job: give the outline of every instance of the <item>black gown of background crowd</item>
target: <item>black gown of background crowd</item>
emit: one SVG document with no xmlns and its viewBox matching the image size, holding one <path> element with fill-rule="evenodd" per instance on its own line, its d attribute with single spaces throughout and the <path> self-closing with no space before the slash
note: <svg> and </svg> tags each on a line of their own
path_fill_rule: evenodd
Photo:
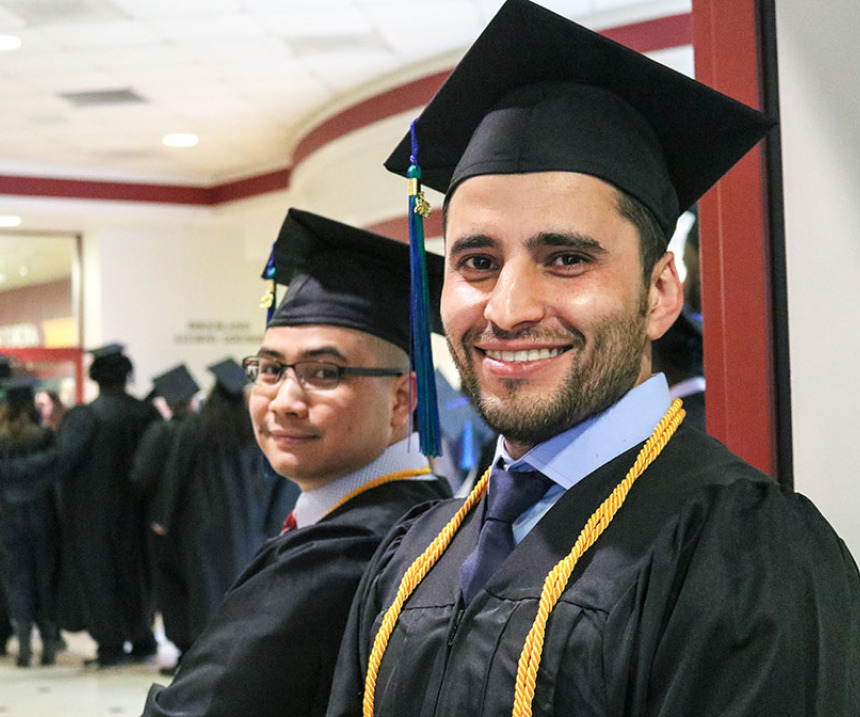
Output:
<svg viewBox="0 0 860 717">
<path fill-rule="evenodd" d="M 92 403 L 71 408 L 60 425 L 55 438 L 30 450 L 0 453 L 0 487 L 5 507 L 0 523 L 7 526 L 9 515 L 45 495 L 58 495 L 60 537 L 59 564 L 51 575 L 59 627 L 72 632 L 86 630 L 99 646 L 95 667 L 152 657 L 156 650 L 153 628 L 155 612 L 161 609 L 161 592 L 156 592 L 152 539 L 153 510 L 158 510 L 166 541 L 173 545 L 176 591 L 186 602 L 175 609 L 185 616 L 183 639 L 193 639 L 234 578 L 266 537 L 276 534 L 295 497 L 287 482 L 265 471 L 262 457 L 254 441 L 241 390 L 235 395 L 216 382 L 204 411 L 168 432 L 172 445 L 145 446 L 141 441 L 147 431 L 165 423 L 152 403 L 134 398 L 124 390 L 131 363 L 116 344 L 96 354 L 90 376 L 99 383 L 99 396 Z M 159 476 L 157 508 L 144 499 L 139 486 L 131 480 L 134 463 L 148 463 Z"/>
</svg>

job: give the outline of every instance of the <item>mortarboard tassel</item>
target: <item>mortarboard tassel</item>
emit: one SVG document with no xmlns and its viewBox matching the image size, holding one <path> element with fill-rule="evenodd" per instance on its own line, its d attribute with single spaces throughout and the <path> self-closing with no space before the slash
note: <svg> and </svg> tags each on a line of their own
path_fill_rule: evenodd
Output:
<svg viewBox="0 0 860 717">
<path fill-rule="evenodd" d="M 260 307 L 267 309 L 266 324 L 270 322 L 277 305 L 277 292 L 275 278 L 275 251 L 273 242 L 270 254 L 264 274 L 267 284 L 267 290 L 261 298 Z"/>
<path fill-rule="evenodd" d="M 427 278 L 423 219 L 430 214 L 430 205 L 424 198 L 420 183 L 421 171 L 417 160 L 418 148 L 414 121 L 411 127 L 412 147 L 411 162 L 408 172 L 410 257 L 411 275 L 411 307 L 412 359 L 417 378 L 419 443 L 421 452 L 427 457 L 440 456 L 441 433 L 430 335 L 431 331 L 428 282 Z"/>
</svg>

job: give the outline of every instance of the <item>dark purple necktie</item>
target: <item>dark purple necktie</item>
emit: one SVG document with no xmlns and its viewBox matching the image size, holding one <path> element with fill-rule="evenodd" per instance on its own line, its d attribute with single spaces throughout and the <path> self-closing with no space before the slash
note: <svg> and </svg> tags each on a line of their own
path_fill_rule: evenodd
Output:
<svg viewBox="0 0 860 717">
<path fill-rule="evenodd" d="M 476 548 L 466 559 L 460 569 L 460 573 L 464 602 L 468 604 L 498 569 L 515 546 L 512 527 L 513 522 L 525 511 L 536 503 L 550 487 L 551 481 L 538 472 L 509 472 L 495 466 L 492 471 L 489 483 L 486 512 Z"/>
</svg>

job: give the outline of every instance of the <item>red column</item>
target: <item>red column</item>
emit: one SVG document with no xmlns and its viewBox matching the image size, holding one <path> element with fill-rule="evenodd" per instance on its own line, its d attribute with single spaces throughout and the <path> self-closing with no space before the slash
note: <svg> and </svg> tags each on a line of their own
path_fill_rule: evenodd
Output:
<svg viewBox="0 0 860 717">
<path fill-rule="evenodd" d="M 702 199 L 699 206 L 703 304 L 705 319 L 705 368 L 707 383 L 707 419 L 709 432 L 749 462 L 770 475 L 775 475 L 777 451 L 771 293 L 771 263 L 763 143 L 749 154 Z M 696 77 L 702 82 L 753 107 L 763 107 L 757 4 L 754 0 L 693 0 L 693 41 Z"/>
</svg>

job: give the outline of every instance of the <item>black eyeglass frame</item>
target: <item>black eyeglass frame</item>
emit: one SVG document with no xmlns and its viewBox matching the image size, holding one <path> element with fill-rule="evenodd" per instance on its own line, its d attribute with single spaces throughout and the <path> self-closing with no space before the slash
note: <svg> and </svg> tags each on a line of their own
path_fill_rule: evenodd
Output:
<svg viewBox="0 0 860 717">
<path fill-rule="evenodd" d="M 293 369 L 297 381 L 304 389 L 317 390 L 332 390 L 338 386 L 342 378 L 347 375 L 378 377 L 392 377 L 405 375 L 408 371 L 390 368 L 378 368 L 346 366 L 312 359 L 298 361 L 292 364 L 288 364 L 267 356 L 250 356 L 244 358 L 241 363 L 247 381 L 255 386 L 272 387 L 280 385 L 288 369 Z M 334 370 L 337 374 L 334 385 L 327 387 L 308 386 L 296 370 L 296 366 L 302 364 L 312 364 Z M 250 366 L 256 367 L 259 377 L 259 363 L 262 359 L 278 366 L 278 373 L 276 379 L 273 383 L 260 382 L 249 375 Z"/>
</svg>

